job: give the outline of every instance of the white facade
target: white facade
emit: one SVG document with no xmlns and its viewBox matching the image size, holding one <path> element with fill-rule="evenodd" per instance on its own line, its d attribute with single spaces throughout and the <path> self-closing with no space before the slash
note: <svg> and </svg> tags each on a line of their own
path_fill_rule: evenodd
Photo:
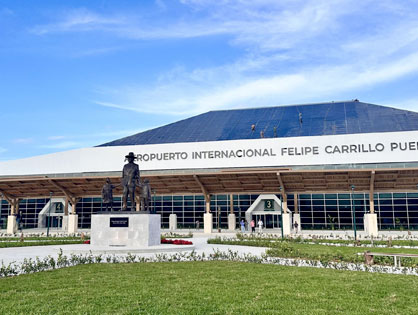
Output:
<svg viewBox="0 0 418 315">
<path fill-rule="evenodd" d="M 72 173 L 109 172 L 120 171 L 124 161 L 124 156 L 129 152 L 133 152 L 137 155 L 141 170 L 147 171 L 158 170 L 199 169 L 249 167 L 271 167 L 290 166 L 379 163 L 418 162 L 418 131 L 378 133 L 282 138 L 265 138 L 259 139 L 180 143 L 124 146 L 96 147 L 73 150 L 17 160 L 0 162 L 0 176 L 61 174 Z"/>
</svg>

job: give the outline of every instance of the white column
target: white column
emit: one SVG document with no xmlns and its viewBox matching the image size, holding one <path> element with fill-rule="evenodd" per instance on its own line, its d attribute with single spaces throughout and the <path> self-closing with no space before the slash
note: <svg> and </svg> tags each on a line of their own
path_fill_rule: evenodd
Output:
<svg viewBox="0 0 418 315">
<path fill-rule="evenodd" d="M 364 219 L 364 229 L 367 236 L 371 236 L 376 237 L 378 236 L 377 214 L 375 213 L 365 213 L 364 216 L 363 221 Z"/>
<path fill-rule="evenodd" d="M 62 218 L 62 231 L 68 231 L 68 215 L 64 215 Z"/>
<path fill-rule="evenodd" d="M 285 213 L 283 213 L 282 216 L 283 232 L 284 236 L 290 235 L 292 231 L 292 214 L 289 212 Z"/>
<path fill-rule="evenodd" d="M 177 229 L 177 215 L 175 214 L 170 214 L 169 219 L 169 230 L 172 231 Z"/>
<path fill-rule="evenodd" d="M 236 215 L 232 213 L 231 212 L 228 216 L 228 229 L 232 231 L 234 231 L 236 228 Z"/>
<path fill-rule="evenodd" d="M 208 233 L 208 234 L 212 233 L 213 225 L 213 217 L 212 213 L 205 213 L 204 216 L 204 233 Z"/>
<path fill-rule="evenodd" d="M 15 234 L 17 231 L 18 230 L 16 216 L 14 215 L 10 215 L 8 216 L 7 229 L 7 234 Z"/>
<path fill-rule="evenodd" d="M 68 217 L 68 234 L 73 234 L 77 233 L 78 229 L 78 215 L 76 214 L 70 214 Z"/>
<path fill-rule="evenodd" d="M 298 225 L 297 232 L 300 232 L 301 230 L 301 223 L 300 214 L 298 213 L 294 213 L 293 216 L 293 225 L 296 221 Z M 295 231 L 296 233 L 296 228 Z"/>
</svg>

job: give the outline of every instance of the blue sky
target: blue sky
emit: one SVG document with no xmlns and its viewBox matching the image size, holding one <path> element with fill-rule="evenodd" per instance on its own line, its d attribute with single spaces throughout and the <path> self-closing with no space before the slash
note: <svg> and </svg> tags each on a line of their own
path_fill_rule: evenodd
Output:
<svg viewBox="0 0 418 315">
<path fill-rule="evenodd" d="M 268 0 L 236 1 L 218 0 L 90 1 L 8 1 L 0 0 L 0 160 L 8 160 L 96 145 L 211 110 L 346 100 L 357 98 L 361 101 L 418 111 L 418 3 L 414 1 L 321 0 L 305 1 Z"/>
</svg>

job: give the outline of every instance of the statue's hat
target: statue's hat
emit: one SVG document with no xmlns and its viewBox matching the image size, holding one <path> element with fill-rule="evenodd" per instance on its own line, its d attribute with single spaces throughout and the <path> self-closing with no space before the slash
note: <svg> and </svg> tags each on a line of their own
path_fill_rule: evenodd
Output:
<svg viewBox="0 0 418 315">
<path fill-rule="evenodd" d="M 137 157 L 133 152 L 129 152 L 129 154 L 124 157 L 127 158 L 132 158 L 137 159 Z"/>
</svg>

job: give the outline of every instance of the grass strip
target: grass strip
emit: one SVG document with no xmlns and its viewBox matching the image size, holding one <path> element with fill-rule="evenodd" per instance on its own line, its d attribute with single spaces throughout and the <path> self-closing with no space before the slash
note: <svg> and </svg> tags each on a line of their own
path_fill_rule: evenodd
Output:
<svg viewBox="0 0 418 315">
<path fill-rule="evenodd" d="M 168 238 L 193 238 L 193 234 L 190 232 L 187 234 L 180 233 L 168 232 L 170 233 L 165 233 L 161 234 L 161 238 L 163 239 Z"/>
<path fill-rule="evenodd" d="M 386 253 L 401 253 L 418 254 L 418 249 L 402 248 L 389 248 L 373 247 L 367 248 L 342 246 L 342 247 L 329 246 L 318 244 L 308 244 L 277 240 L 273 242 L 267 239 L 247 239 L 243 240 L 235 239 L 224 239 L 217 237 L 218 238 L 209 239 L 208 243 L 214 244 L 233 245 L 239 245 L 259 247 L 268 247 L 266 254 L 272 257 L 297 258 L 313 260 L 359 263 L 364 262 L 364 257 L 357 254 L 366 251 Z M 401 265 L 408 267 L 418 267 L 418 258 L 401 258 Z M 375 256 L 375 263 L 385 265 L 393 265 L 393 258 L 382 256 Z"/>
<path fill-rule="evenodd" d="M 48 237 L 44 236 L 45 237 L 39 236 L 27 236 L 23 235 L 24 239 L 24 240 L 37 241 L 57 240 L 81 240 L 80 236 L 65 236 L 61 237 L 53 236 Z M 20 237 L 0 237 L 0 242 L 15 241 L 20 241 Z M 89 237 L 85 237 L 85 239 L 89 239 Z"/>
<path fill-rule="evenodd" d="M 290 242 L 301 243 L 322 243 L 345 244 L 351 244 L 355 243 L 360 246 L 363 245 L 381 245 L 390 247 L 393 246 L 418 246 L 418 240 L 410 239 L 411 240 L 406 240 L 390 239 L 386 240 L 378 239 L 372 241 L 370 240 L 360 240 L 354 241 L 353 239 L 349 240 L 338 239 L 316 238 L 306 238 L 296 237 L 294 238 L 286 238 L 286 240 Z M 277 241 L 281 241 L 281 236 L 273 234 L 269 236 L 260 236 L 256 234 L 247 234 L 237 233 L 236 238 L 242 240 L 256 240 Z"/>
<path fill-rule="evenodd" d="M 46 241 L 36 241 L 24 242 L 16 241 L 4 242 L 0 242 L 0 248 L 16 247 L 37 246 L 58 245 L 79 244 L 83 244 L 85 240 L 48 240 Z"/>
</svg>

